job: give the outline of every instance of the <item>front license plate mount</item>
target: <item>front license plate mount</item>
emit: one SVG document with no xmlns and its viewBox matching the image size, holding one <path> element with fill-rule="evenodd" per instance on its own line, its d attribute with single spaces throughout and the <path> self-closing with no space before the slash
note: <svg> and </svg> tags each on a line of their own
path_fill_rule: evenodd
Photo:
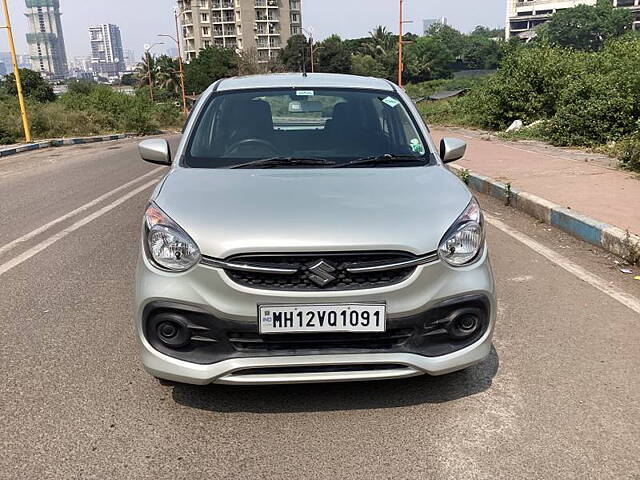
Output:
<svg viewBox="0 0 640 480">
<path fill-rule="evenodd" d="M 339 304 L 268 304 L 258 305 L 258 326 L 260 334 L 307 333 L 342 333 L 386 332 L 386 303 L 343 303 Z"/>
</svg>

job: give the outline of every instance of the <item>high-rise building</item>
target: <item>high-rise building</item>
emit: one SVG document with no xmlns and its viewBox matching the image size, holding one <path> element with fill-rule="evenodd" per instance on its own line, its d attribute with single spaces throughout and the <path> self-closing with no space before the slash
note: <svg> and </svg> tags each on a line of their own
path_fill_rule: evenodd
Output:
<svg viewBox="0 0 640 480">
<path fill-rule="evenodd" d="M 187 61 L 193 59 L 201 49 L 210 46 L 217 46 L 236 49 L 238 51 L 253 49 L 257 51 L 258 61 L 265 62 L 275 57 L 291 36 L 302 33 L 301 0 L 177 0 L 182 28 L 182 42 L 184 54 Z"/>
<path fill-rule="evenodd" d="M 94 72 L 112 77 L 116 77 L 126 69 L 120 30 L 118 26 L 113 24 L 103 24 L 89 27 L 91 46 L 92 68 Z"/>
<path fill-rule="evenodd" d="M 440 18 L 424 19 L 423 22 L 423 29 L 424 35 L 427 35 L 432 26 L 437 25 L 447 25 L 448 21 L 446 17 L 442 17 Z"/>
<path fill-rule="evenodd" d="M 535 28 L 549 20 L 553 14 L 560 10 L 574 7 L 581 4 L 595 5 L 598 0 L 507 0 L 507 18 L 505 34 L 507 39 L 513 36 L 529 39 L 535 35 Z M 634 12 L 635 16 L 634 29 L 640 30 L 640 0 L 611 0 L 614 6 L 628 8 Z"/>
<path fill-rule="evenodd" d="M 61 21 L 61 16 L 59 0 L 26 0 L 27 13 L 29 32 L 26 36 L 29 50 L 32 69 L 39 72 L 51 81 L 63 80 L 68 74 L 67 59 Z"/>
<path fill-rule="evenodd" d="M 75 56 L 71 61 L 69 67 L 70 72 L 74 77 L 78 73 L 87 73 L 92 72 L 92 60 L 91 56 Z"/>
</svg>

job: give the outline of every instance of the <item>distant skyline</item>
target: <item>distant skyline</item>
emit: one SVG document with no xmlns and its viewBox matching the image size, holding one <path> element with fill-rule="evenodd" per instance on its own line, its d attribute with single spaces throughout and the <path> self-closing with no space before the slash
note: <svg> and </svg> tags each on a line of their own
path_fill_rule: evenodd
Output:
<svg viewBox="0 0 640 480">
<path fill-rule="evenodd" d="M 89 26 L 112 22 L 120 27 L 124 49 L 135 51 L 137 55 L 141 55 L 145 43 L 166 42 L 153 50 L 157 53 L 164 53 L 175 46 L 170 39 L 156 37 L 160 33 L 176 34 L 173 16 L 174 0 L 112 0 L 106 1 L 60 0 L 64 33 L 68 57 L 90 55 Z M 320 40 L 334 33 L 344 38 L 355 38 L 365 36 L 377 25 L 383 25 L 393 32 L 398 32 L 398 0 L 302 0 L 304 26 L 313 28 L 315 38 Z M 504 27 L 506 12 L 506 0 L 410 0 L 404 0 L 405 18 L 414 22 L 405 26 L 407 31 L 422 34 L 422 19 L 446 17 L 450 25 L 465 32 L 471 31 L 477 25 L 485 25 L 489 27 Z M 25 36 L 27 32 L 26 9 L 24 0 L 9 0 L 17 52 L 23 54 L 28 51 Z M 0 29 L 0 51 L 8 51 L 6 32 Z M 0 23 L 4 25 L 4 19 L 0 17 Z"/>
</svg>

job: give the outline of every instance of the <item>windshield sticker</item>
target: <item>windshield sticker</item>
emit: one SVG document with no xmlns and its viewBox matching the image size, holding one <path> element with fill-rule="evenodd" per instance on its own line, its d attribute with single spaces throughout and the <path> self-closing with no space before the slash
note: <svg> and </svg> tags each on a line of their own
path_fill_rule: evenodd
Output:
<svg viewBox="0 0 640 480">
<path fill-rule="evenodd" d="M 295 92 L 297 96 L 314 96 L 314 91 L 310 90 L 299 90 Z"/>
<path fill-rule="evenodd" d="M 411 147 L 413 152 L 421 154 L 425 154 L 425 150 L 419 139 L 415 138 L 413 138 L 410 142 Z"/>
<path fill-rule="evenodd" d="M 400 104 L 400 101 L 392 97 L 388 96 L 382 100 L 383 102 L 393 108 L 394 108 Z"/>
</svg>

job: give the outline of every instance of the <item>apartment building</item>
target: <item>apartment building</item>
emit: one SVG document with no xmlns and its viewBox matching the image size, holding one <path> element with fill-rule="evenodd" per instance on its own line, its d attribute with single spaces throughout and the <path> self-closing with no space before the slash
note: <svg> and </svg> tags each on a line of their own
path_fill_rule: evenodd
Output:
<svg viewBox="0 0 640 480">
<path fill-rule="evenodd" d="M 59 0 L 26 0 L 28 26 L 29 30 L 26 36 L 32 69 L 38 72 L 51 81 L 63 80 L 68 74 L 68 68 L 66 52 L 62 28 L 60 7 Z"/>
<path fill-rule="evenodd" d="M 506 34 L 507 39 L 513 36 L 521 37 L 526 39 L 531 37 L 534 33 L 534 29 L 548 20 L 556 12 L 568 8 L 574 7 L 580 4 L 595 5 L 598 0 L 507 0 L 507 11 Z M 618 7 L 631 9 L 635 15 L 634 29 L 640 30 L 640 0 L 612 0 L 614 6 Z"/>
<path fill-rule="evenodd" d="M 265 62 L 275 57 L 291 36 L 302 32 L 301 0 L 178 0 L 179 16 L 182 27 L 182 44 L 186 61 L 193 59 L 201 49 L 212 45 L 240 50 L 256 49 L 259 62 Z"/>
<path fill-rule="evenodd" d="M 97 73 L 105 75 L 109 77 L 116 77 L 126 70 L 125 59 L 120 30 L 118 26 L 113 24 L 102 24 L 89 27 L 89 32 L 91 47 L 91 54 L 92 70 Z"/>
</svg>

